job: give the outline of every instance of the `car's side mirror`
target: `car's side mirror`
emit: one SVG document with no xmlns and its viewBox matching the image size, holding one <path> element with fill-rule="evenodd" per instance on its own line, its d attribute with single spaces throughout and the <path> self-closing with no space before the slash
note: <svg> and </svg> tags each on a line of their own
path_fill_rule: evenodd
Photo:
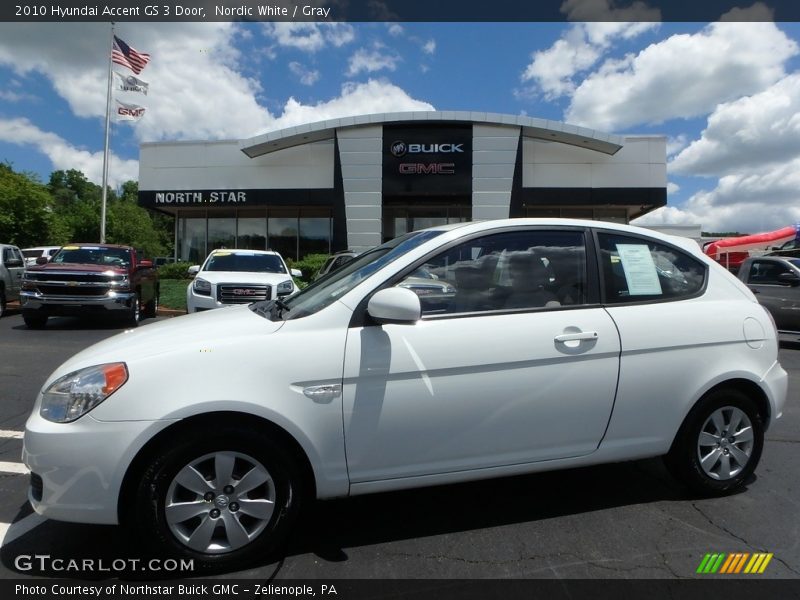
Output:
<svg viewBox="0 0 800 600">
<path fill-rule="evenodd" d="M 302 278 L 302 271 L 298 269 L 294 268 L 290 269 L 290 271 L 291 276 L 297 278 Z"/>
<path fill-rule="evenodd" d="M 778 279 L 780 283 L 785 284 L 792 286 L 800 285 L 800 276 L 793 272 L 786 272 L 779 275 Z"/>
<path fill-rule="evenodd" d="M 40 265 L 46 264 L 50 261 L 48 257 L 37 257 L 35 261 L 35 264 Z"/>
<path fill-rule="evenodd" d="M 409 289 L 398 287 L 392 287 L 378 291 L 370 298 L 367 308 L 367 313 L 377 322 L 381 324 L 414 324 L 421 318 L 421 304 L 418 295 Z"/>
<path fill-rule="evenodd" d="M 187 273 L 193 277 L 196 276 L 200 269 L 200 265 L 192 265 L 194 266 L 190 266 L 187 270 Z"/>
<path fill-rule="evenodd" d="M 148 268 L 153 268 L 153 262 L 150 260 L 140 260 L 138 264 L 138 268 L 143 269 Z"/>
</svg>

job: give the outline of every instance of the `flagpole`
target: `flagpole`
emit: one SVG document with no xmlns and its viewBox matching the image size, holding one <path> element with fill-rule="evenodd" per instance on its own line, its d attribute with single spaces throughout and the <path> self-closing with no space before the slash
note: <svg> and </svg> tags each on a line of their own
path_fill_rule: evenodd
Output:
<svg viewBox="0 0 800 600">
<path fill-rule="evenodd" d="M 108 72 L 107 95 L 107 102 L 105 120 L 105 133 L 103 163 L 101 209 L 100 238 L 100 243 L 105 243 L 106 239 L 106 216 L 107 194 L 109 159 L 110 116 L 112 97 L 112 56 L 114 32 L 114 22 L 111 22 L 111 32 L 110 45 L 108 55 Z"/>
</svg>

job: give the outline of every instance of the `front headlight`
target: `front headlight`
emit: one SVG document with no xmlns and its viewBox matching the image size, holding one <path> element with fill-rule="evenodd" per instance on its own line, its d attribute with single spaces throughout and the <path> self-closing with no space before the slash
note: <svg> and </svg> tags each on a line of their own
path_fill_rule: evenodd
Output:
<svg viewBox="0 0 800 600">
<path fill-rule="evenodd" d="M 111 287 L 123 287 L 127 288 L 129 285 L 129 280 L 127 276 L 121 276 L 123 277 L 116 278 L 111 280 Z"/>
<path fill-rule="evenodd" d="M 287 280 L 278 284 L 277 289 L 277 294 L 282 295 L 291 294 L 294 289 L 293 284 L 291 280 Z"/>
<path fill-rule="evenodd" d="M 40 416 L 49 421 L 61 423 L 71 422 L 81 417 L 107 398 L 123 385 L 128 380 L 128 372 L 125 363 L 120 362 L 94 366 L 75 371 L 64 376 L 55 381 L 44 391 L 40 411 Z"/>
<path fill-rule="evenodd" d="M 200 278 L 196 278 L 193 285 L 194 292 L 200 295 L 204 295 L 208 296 L 211 292 L 211 283 L 208 281 Z"/>
</svg>

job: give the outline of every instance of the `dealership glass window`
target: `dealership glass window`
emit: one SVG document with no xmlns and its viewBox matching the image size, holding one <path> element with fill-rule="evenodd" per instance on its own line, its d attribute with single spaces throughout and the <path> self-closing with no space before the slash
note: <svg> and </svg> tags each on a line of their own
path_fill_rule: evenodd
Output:
<svg viewBox="0 0 800 600">
<path fill-rule="evenodd" d="M 219 248 L 236 248 L 236 220 L 234 211 L 224 211 L 223 213 L 215 212 L 213 217 L 209 217 L 208 222 L 208 243 L 207 252 Z"/>
<path fill-rule="evenodd" d="M 243 249 L 265 250 L 267 247 L 267 227 L 266 210 L 262 209 L 258 210 L 239 210 L 237 213 L 237 238 L 236 247 Z"/>
<path fill-rule="evenodd" d="M 300 213 L 299 222 L 298 255 L 301 259 L 309 254 L 329 254 L 331 249 L 332 237 L 332 223 L 329 209 L 301 209 Z"/>
<path fill-rule="evenodd" d="M 621 223 L 628 223 L 627 209 L 621 209 L 602 207 L 553 207 L 525 206 L 524 216 L 531 218 L 571 218 L 597 220 Z"/>
<path fill-rule="evenodd" d="M 269 248 L 280 253 L 286 259 L 298 260 L 298 209 L 273 209 L 269 211 L 268 220 L 268 240 Z"/>
<path fill-rule="evenodd" d="M 207 257 L 206 244 L 206 239 L 207 221 L 204 215 L 203 217 L 183 217 L 178 220 L 178 241 L 179 253 L 178 258 L 195 264 L 199 264 Z"/>
<path fill-rule="evenodd" d="M 471 206 L 464 204 L 434 205 L 420 206 L 397 205 L 384 205 L 383 216 L 383 240 L 387 241 L 408 232 L 415 231 L 444 224 L 461 222 L 471 220 Z"/>
</svg>

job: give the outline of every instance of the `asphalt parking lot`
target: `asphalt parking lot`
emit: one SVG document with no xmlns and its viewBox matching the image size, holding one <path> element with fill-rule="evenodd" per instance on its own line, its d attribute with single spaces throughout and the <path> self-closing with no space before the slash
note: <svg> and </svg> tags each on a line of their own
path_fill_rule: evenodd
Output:
<svg viewBox="0 0 800 600">
<path fill-rule="evenodd" d="M 280 580 L 306 578 L 331 579 L 402 578 L 426 579 L 499 578 L 693 578 L 706 552 L 767 552 L 775 554 L 762 578 L 800 578 L 800 464 L 795 453 L 800 451 L 800 343 L 782 343 L 781 361 L 790 374 L 789 398 L 783 419 L 768 431 L 763 456 L 755 478 L 745 492 L 722 499 L 695 499 L 669 477 L 659 459 L 318 503 L 307 512 L 279 560 L 226 576 Z M 12 310 L 0 320 L 0 534 L 0 579 L 53 575 L 20 563 L 18 556 L 44 554 L 65 559 L 136 557 L 136 549 L 129 546 L 120 528 L 43 521 L 31 511 L 26 499 L 28 478 L 20 461 L 21 433 L 37 392 L 53 368 L 77 351 L 122 330 L 111 324 L 94 324 L 66 318 L 52 319 L 45 330 L 27 330 L 18 311 Z M 54 575 L 77 579 L 114 578 L 115 573 L 59 573 Z M 169 573 L 170 577 L 195 576 L 191 573 Z M 145 320 L 140 327 L 151 327 L 156 320 Z"/>
</svg>

